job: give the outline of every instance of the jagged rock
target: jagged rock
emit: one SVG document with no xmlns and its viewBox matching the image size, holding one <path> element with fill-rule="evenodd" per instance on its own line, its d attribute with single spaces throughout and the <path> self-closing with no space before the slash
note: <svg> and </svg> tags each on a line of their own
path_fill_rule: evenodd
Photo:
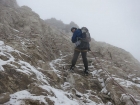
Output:
<svg viewBox="0 0 140 105">
<path fill-rule="evenodd" d="M 104 105 L 114 105 L 110 102 L 108 102 Z"/>
<path fill-rule="evenodd" d="M 0 59 L 4 60 L 5 61 L 9 60 L 9 58 L 5 56 L 1 55 L 0 54 Z"/>
<path fill-rule="evenodd" d="M 132 105 L 136 103 L 133 103 L 130 96 L 128 95 L 122 95 L 121 100 L 121 101 L 125 103 L 125 105 Z"/>
<path fill-rule="evenodd" d="M 0 104 L 4 104 L 6 102 L 10 100 L 10 93 L 3 93 L 1 94 L 0 95 Z"/>
<path fill-rule="evenodd" d="M 45 103 L 38 101 L 40 100 L 35 100 L 27 99 L 25 101 L 25 105 L 47 105 Z M 53 105 L 53 104 L 52 103 L 52 105 Z"/>
<path fill-rule="evenodd" d="M 87 77 L 83 75 L 83 66 L 81 56 L 78 60 L 74 73 L 69 73 L 68 70 L 70 66 L 74 47 L 71 42 L 70 28 L 73 26 L 78 26 L 72 22 L 68 25 L 63 24 L 63 22 L 55 19 L 51 19 L 46 22 L 51 21 L 50 24 L 45 22 L 44 20 L 40 19 L 39 15 L 32 11 L 32 9 L 26 6 L 18 7 L 14 0 L 0 0 L 0 62 L 0 94 L 10 92 L 11 99 L 8 93 L 5 101 L 1 104 L 9 105 L 9 104 L 13 105 L 16 103 L 6 103 L 10 98 L 11 102 L 18 102 L 22 101 L 27 105 L 46 105 L 47 103 L 50 105 L 56 105 L 57 102 L 66 104 L 68 102 L 73 105 L 83 105 L 87 103 L 92 105 L 96 104 L 117 105 L 132 104 L 130 97 L 121 96 L 125 93 L 119 89 L 120 87 L 109 78 L 111 77 L 117 82 L 130 94 L 137 100 L 140 100 L 140 89 L 139 85 L 140 69 L 140 63 L 129 53 L 121 49 L 103 42 L 98 42 L 92 39 L 91 44 L 91 50 L 94 51 L 94 55 L 89 51 L 88 56 L 89 69 L 90 73 Z M 36 97 L 41 99 L 36 99 Z M 63 97 L 64 99 L 59 98 Z M 51 23 L 57 21 L 52 24 Z"/>
<path fill-rule="evenodd" d="M 7 7 L 18 7 L 16 0 L 0 0 L 0 5 L 3 5 Z"/>
<path fill-rule="evenodd" d="M 29 90 L 31 94 L 34 94 L 38 96 L 42 95 L 47 96 L 52 95 L 50 96 L 54 96 L 54 93 L 50 92 L 48 92 L 48 91 L 43 89 L 40 87 L 39 86 L 39 85 L 32 83 L 28 85 L 28 89 L 31 89 Z"/>
<path fill-rule="evenodd" d="M 57 20 L 54 18 L 50 18 L 52 19 L 46 19 L 45 22 L 50 25 L 53 26 L 57 27 L 59 29 L 63 30 L 67 33 L 68 33 L 72 32 L 70 31 L 71 29 L 71 27 L 75 27 L 79 28 L 79 26 L 73 22 L 70 22 L 70 24 L 64 24 L 61 20 Z"/>
</svg>

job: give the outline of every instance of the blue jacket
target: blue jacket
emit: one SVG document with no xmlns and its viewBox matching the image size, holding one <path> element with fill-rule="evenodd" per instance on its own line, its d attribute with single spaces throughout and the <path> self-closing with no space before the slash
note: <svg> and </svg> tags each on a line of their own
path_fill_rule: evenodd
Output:
<svg viewBox="0 0 140 105">
<path fill-rule="evenodd" d="M 80 29 L 76 29 L 78 30 L 74 30 L 76 31 L 74 32 L 72 37 L 71 40 L 73 43 L 77 42 L 77 38 L 79 37 L 82 38 L 82 31 Z"/>
</svg>

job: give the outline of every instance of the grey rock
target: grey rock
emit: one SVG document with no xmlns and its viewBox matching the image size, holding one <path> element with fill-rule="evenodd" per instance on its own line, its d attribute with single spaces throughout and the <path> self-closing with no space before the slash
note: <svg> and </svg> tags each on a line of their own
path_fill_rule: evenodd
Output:
<svg viewBox="0 0 140 105">
<path fill-rule="evenodd" d="M 8 92 L 13 93 L 17 92 L 21 90 L 26 90 L 33 94 L 37 96 L 43 95 L 45 100 L 52 105 L 55 103 L 48 97 L 51 96 L 56 98 L 55 92 L 43 89 L 39 86 L 48 85 L 53 88 L 62 90 L 64 93 L 69 92 L 66 96 L 71 99 L 78 100 L 79 104 L 82 105 L 86 103 L 95 102 L 98 104 L 103 103 L 101 104 L 111 105 L 113 104 L 118 105 L 131 104 L 132 102 L 129 97 L 125 97 L 121 98 L 124 92 L 120 90 L 119 86 L 110 79 L 110 75 L 116 81 L 130 94 L 135 97 L 136 100 L 140 100 L 140 93 L 139 82 L 138 78 L 134 80 L 135 77 L 140 77 L 140 63 L 128 52 L 122 49 L 108 44 L 103 42 L 98 42 L 92 39 L 91 43 L 91 49 L 94 53 L 94 57 L 90 51 L 88 54 L 90 75 L 86 77 L 83 74 L 83 68 L 81 55 L 77 62 L 74 74 L 67 72 L 71 63 L 72 55 L 74 47 L 71 41 L 71 34 L 69 30 L 73 26 L 79 26 L 72 22 L 68 25 L 63 24 L 63 22 L 55 19 L 50 19 L 45 21 L 40 19 L 39 15 L 32 11 L 32 9 L 26 6 L 18 7 L 15 0 L 0 0 L 0 40 L 4 42 L 4 44 L 0 45 L 1 49 L 0 57 L 2 62 L 6 62 L 8 63 L 1 66 L 0 70 L 3 68 L 4 70 L 0 72 L 0 93 L 1 95 L 0 102 L 5 103 L 10 99 Z M 46 103 L 39 102 L 38 100 L 26 99 L 22 99 L 27 105 L 34 104 L 42 105 Z M 6 46 L 10 46 L 14 51 L 8 51 Z M 103 93 L 100 93 L 105 86 L 107 91 Z M 48 83 L 42 81 L 42 79 L 46 80 Z M 13 60 L 9 62 L 11 56 Z M 33 67 L 36 71 L 34 72 L 32 71 Z M 21 61 L 27 63 L 20 63 Z M 29 72 L 23 72 L 27 70 Z"/>
</svg>

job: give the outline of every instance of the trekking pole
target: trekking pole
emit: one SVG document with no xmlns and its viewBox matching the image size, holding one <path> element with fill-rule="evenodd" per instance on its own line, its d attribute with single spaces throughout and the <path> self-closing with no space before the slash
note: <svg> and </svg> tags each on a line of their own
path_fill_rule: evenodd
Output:
<svg viewBox="0 0 140 105">
<path fill-rule="evenodd" d="M 91 51 L 91 53 L 94 57 L 97 63 L 100 65 L 101 69 L 105 71 L 109 78 L 110 77 L 111 78 L 113 82 L 117 85 L 124 94 L 130 96 L 130 100 L 132 101 L 133 105 L 137 105 L 137 103 L 135 99 L 133 99 L 135 98 L 131 96 L 133 95 L 128 94 L 124 88 L 115 80 L 114 79 L 107 70 L 103 69 L 103 67 L 100 61 L 96 59 L 95 54 L 94 56 L 94 52 Z M 112 60 L 111 62 L 111 67 L 112 65 Z M 113 56 L 111 55 L 110 55 L 111 57 Z"/>
</svg>

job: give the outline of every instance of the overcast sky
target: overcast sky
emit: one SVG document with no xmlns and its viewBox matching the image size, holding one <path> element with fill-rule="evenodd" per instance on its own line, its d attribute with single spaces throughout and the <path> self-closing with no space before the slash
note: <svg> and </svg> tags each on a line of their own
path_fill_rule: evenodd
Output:
<svg viewBox="0 0 140 105">
<path fill-rule="evenodd" d="M 85 26 L 89 29 L 90 32 L 92 37 L 97 41 L 102 41 L 113 45 L 124 49 L 129 52 L 136 58 L 140 61 L 140 0 L 17 0 L 17 1 L 20 6 L 25 5 L 29 6 L 34 11 L 39 14 L 42 19 L 48 19 L 53 17 L 57 19 L 62 21 L 67 24 L 73 21 L 80 26 L 80 27 Z"/>
</svg>

